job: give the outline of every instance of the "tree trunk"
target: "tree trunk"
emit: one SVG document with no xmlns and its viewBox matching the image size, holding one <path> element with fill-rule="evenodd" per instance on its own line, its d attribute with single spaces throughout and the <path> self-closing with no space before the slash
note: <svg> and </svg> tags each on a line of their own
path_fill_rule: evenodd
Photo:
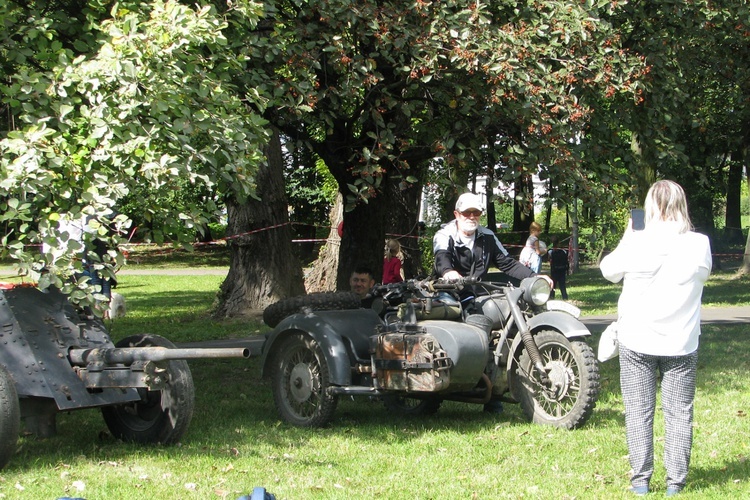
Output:
<svg viewBox="0 0 750 500">
<path fill-rule="evenodd" d="M 419 207 L 422 191 L 421 182 L 405 188 L 398 182 L 389 182 L 386 187 L 389 192 L 389 197 L 393 201 L 387 214 L 386 238 L 394 238 L 398 240 L 401 246 L 404 257 L 403 269 L 406 280 L 422 274 L 421 265 L 421 249 L 419 245 Z M 381 266 L 378 271 L 382 279 L 382 257 Z M 384 256 L 384 246 L 382 246 L 381 256 Z"/>
<path fill-rule="evenodd" d="M 569 246 L 570 274 L 578 272 L 580 263 L 579 246 L 579 225 L 578 202 L 578 198 L 573 198 L 572 209 L 569 211 L 571 223 L 571 234 Z"/>
<path fill-rule="evenodd" d="M 493 199 L 495 179 L 494 180 L 495 174 L 494 165 L 490 165 L 487 169 L 486 174 L 485 190 L 486 208 L 486 227 L 496 234 L 497 231 L 497 220 L 495 207 Z"/>
<path fill-rule="evenodd" d="M 743 257 L 743 265 L 739 268 L 738 273 L 744 275 L 750 274 L 750 231 L 748 231 L 748 236 Z M 750 160 L 748 152 L 750 152 L 750 148 L 745 148 L 745 154 L 743 158 L 745 166 L 745 170 L 746 178 L 750 188 Z"/>
<path fill-rule="evenodd" d="M 230 266 L 228 275 L 220 287 L 216 317 L 230 317 L 246 314 L 253 310 L 261 309 L 281 299 L 304 293 L 304 287 L 301 267 L 292 247 L 293 232 L 289 224 L 287 204 L 284 188 L 281 147 L 279 137 L 276 133 L 266 149 L 267 164 L 262 166 L 257 173 L 257 193 L 262 200 L 250 199 L 241 204 L 232 198 L 227 201 L 228 219 L 228 234 L 239 236 L 229 238 L 230 256 Z"/>
<path fill-rule="evenodd" d="M 319 292 L 332 291 L 336 290 L 339 259 L 339 250 L 341 243 L 341 238 L 338 233 L 339 226 L 343 221 L 343 196 L 339 193 L 333 206 L 330 213 L 330 222 L 331 228 L 325 245 L 321 248 L 317 259 L 313 264 L 305 279 L 305 287 L 308 293 Z"/>
<path fill-rule="evenodd" d="M 634 173 L 638 189 L 638 196 L 639 206 L 643 206 L 647 192 L 650 187 L 656 180 L 656 170 L 654 166 L 657 162 L 651 160 L 655 152 L 641 142 L 641 137 L 637 132 L 633 132 L 631 139 L 631 150 L 636 161 Z M 641 110 L 642 114 L 646 110 Z M 649 121 L 648 127 L 651 126 Z"/>
<path fill-rule="evenodd" d="M 339 265 L 337 279 L 337 290 L 349 290 L 349 279 L 353 270 L 358 267 L 367 267 L 378 282 L 382 279 L 383 250 L 385 241 L 386 225 L 392 205 L 389 190 L 385 189 L 378 194 L 378 198 L 367 203 L 358 203 L 353 210 L 344 212 L 343 223 L 343 234 L 339 254 Z"/>
<path fill-rule="evenodd" d="M 546 208 L 544 231 L 545 233 L 549 234 L 550 230 L 552 210 L 553 210 L 553 202 L 555 195 L 554 186 L 551 177 L 548 181 L 548 195 L 545 201 L 545 210 Z"/>
<path fill-rule="evenodd" d="M 741 224 L 741 213 L 740 204 L 741 200 L 742 164 L 734 158 L 730 164 L 727 182 L 726 201 L 725 230 L 725 237 L 727 242 L 731 244 L 741 243 L 743 238 Z"/>
<path fill-rule="evenodd" d="M 529 231 L 529 225 L 535 220 L 534 213 L 533 181 L 531 175 L 524 175 L 515 180 L 514 187 L 515 194 L 514 211 L 513 231 L 518 232 Z"/>
</svg>

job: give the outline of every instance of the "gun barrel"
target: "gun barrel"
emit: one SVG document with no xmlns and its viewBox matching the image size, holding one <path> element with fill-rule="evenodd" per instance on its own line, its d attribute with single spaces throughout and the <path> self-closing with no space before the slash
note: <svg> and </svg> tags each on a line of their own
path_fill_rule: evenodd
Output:
<svg viewBox="0 0 750 500">
<path fill-rule="evenodd" d="M 159 346 L 150 347 L 104 348 L 84 349 L 73 349 L 69 351 L 69 357 L 72 364 L 82 366 L 92 363 L 115 364 L 130 364 L 134 362 L 179 360 L 180 359 L 227 358 L 233 357 L 250 358 L 250 349 L 241 347 L 233 348 L 170 348 Z"/>
</svg>

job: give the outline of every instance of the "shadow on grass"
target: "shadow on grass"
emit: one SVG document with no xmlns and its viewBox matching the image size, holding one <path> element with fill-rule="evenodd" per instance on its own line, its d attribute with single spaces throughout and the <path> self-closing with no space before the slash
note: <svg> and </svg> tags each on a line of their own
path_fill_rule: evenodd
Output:
<svg viewBox="0 0 750 500">
<path fill-rule="evenodd" d="M 570 432 L 528 423 L 519 405 L 506 403 L 502 415 L 484 413 L 481 406 L 446 401 L 436 416 L 411 418 L 389 414 L 381 401 L 362 397 L 352 399 L 342 398 L 330 425 L 322 429 L 297 428 L 281 422 L 276 411 L 269 382 L 260 378 L 260 357 L 247 360 L 233 359 L 193 360 L 189 362 L 196 389 L 195 416 L 181 449 L 122 444 L 111 437 L 98 410 L 84 410 L 59 416 L 59 435 L 44 441 L 31 437 L 22 439 L 18 455 L 10 466 L 31 467 L 41 464 L 71 463 L 80 455 L 97 456 L 103 460 L 126 461 L 133 453 L 163 454 L 170 456 L 213 454 L 225 456 L 231 448 L 240 447 L 243 454 L 252 456 L 257 445 L 291 447 L 332 436 L 349 435 L 363 441 L 399 443 L 417 439 L 434 432 L 442 432 L 513 437 L 530 434 L 537 440 L 542 435 L 551 435 L 553 440 L 576 441 L 592 433 L 624 431 L 619 379 L 619 363 L 616 359 L 600 364 L 600 397 L 592 417 L 582 429 Z M 745 325 L 709 325 L 704 327 L 699 360 L 698 383 L 699 397 L 720 397 L 726 392 L 747 392 L 747 374 L 750 370 L 750 340 Z M 221 332 L 208 332 L 212 335 L 230 335 L 234 329 L 248 328 L 246 323 L 195 321 L 188 332 L 180 332 L 186 325 L 167 315 L 157 332 L 153 327 L 146 330 L 162 334 L 174 331 L 183 335 L 206 335 L 207 328 L 222 328 Z M 719 480 L 731 481 L 746 464 L 739 460 L 694 471 L 696 482 L 714 483 Z M 189 302 L 199 300 L 203 293 L 179 292 L 178 298 Z M 151 318 L 131 319 L 131 329 L 154 324 Z M 599 342 L 596 334 L 589 343 L 594 346 Z"/>
<path fill-rule="evenodd" d="M 228 267 L 230 262 L 230 250 L 224 245 L 215 245 L 195 246 L 192 251 L 181 249 L 176 249 L 170 246 L 153 246 L 138 247 L 128 252 L 128 265 L 133 268 L 144 267 L 167 267 L 171 268 L 180 267 Z"/>
<path fill-rule="evenodd" d="M 722 486 L 734 483 L 738 488 L 738 492 L 743 492 L 735 498 L 747 497 L 746 485 L 750 466 L 750 457 L 746 456 L 739 456 L 735 460 L 725 461 L 718 461 L 715 466 L 706 467 L 704 466 L 691 467 L 688 478 L 689 485 L 685 492 L 690 492 L 709 488 L 713 486 Z"/>
<path fill-rule="evenodd" d="M 196 389 L 195 416 L 181 447 L 141 446 L 121 443 L 111 437 L 98 410 L 85 410 L 59 415 L 59 436 L 44 440 L 26 437 L 21 440 L 20 449 L 8 468 L 54 467 L 60 463 L 69 464 L 88 457 L 103 461 L 131 463 L 134 456 L 163 456 L 177 460 L 181 457 L 205 455 L 230 458 L 233 448 L 242 456 L 275 457 L 278 451 L 345 436 L 364 442 L 397 444 L 426 439 L 436 433 L 460 434 L 498 440 L 499 445 L 507 440 L 532 444 L 560 442 L 573 447 L 577 442 L 606 441 L 612 432 L 625 433 L 619 382 L 619 363 L 616 359 L 600 365 L 601 385 L 600 397 L 591 419 L 580 430 L 568 431 L 528 423 L 518 404 L 505 404 L 505 413 L 498 415 L 484 413 L 480 405 L 445 402 L 438 414 L 428 417 L 409 418 L 391 415 L 380 400 L 361 397 L 353 399 L 342 398 L 330 425 L 321 429 L 298 428 L 281 422 L 276 411 L 269 382 L 260 378 L 260 358 L 246 360 L 234 359 L 194 360 L 189 361 Z M 750 369 L 750 340 L 743 325 L 705 327 L 702 341 L 698 379 L 699 397 L 721 397 L 725 391 L 747 392 L 747 374 Z M 747 469 L 746 457 L 719 461 L 714 465 L 691 468 L 691 491 L 745 478 Z M 330 459 L 313 464 L 330 465 Z"/>
</svg>

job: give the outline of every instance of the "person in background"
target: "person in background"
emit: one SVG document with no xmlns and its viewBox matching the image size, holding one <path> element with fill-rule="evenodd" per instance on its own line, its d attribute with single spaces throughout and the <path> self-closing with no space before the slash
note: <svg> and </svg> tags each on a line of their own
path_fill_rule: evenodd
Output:
<svg viewBox="0 0 750 500">
<path fill-rule="evenodd" d="M 403 257 L 400 243 L 394 239 L 388 239 L 386 243 L 385 253 L 383 267 L 383 284 L 398 283 L 404 281 L 404 276 L 402 267 Z"/>
<path fill-rule="evenodd" d="M 372 300 L 372 295 L 369 293 L 376 283 L 372 272 L 369 268 L 361 266 L 357 266 L 350 276 L 350 288 L 352 292 L 359 296 L 364 307 L 370 307 Z"/>
<path fill-rule="evenodd" d="M 547 253 L 550 266 L 550 275 L 554 283 L 554 287 L 559 288 L 563 301 L 568 299 L 566 283 L 566 279 L 569 269 L 569 265 L 568 254 L 566 250 L 557 247 L 558 241 L 557 235 L 550 238 L 550 247 Z M 553 296 L 554 298 L 554 289 Z"/>
<path fill-rule="evenodd" d="M 525 245 L 519 257 L 519 261 L 524 265 L 536 273 L 540 273 L 541 269 L 542 258 L 547 252 L 546 247 L 539 239 L 541 232 L 541 226 L 535 221 L 530 224 L 530 234 L 526 241 Z"/>
<path fill-rule="evenodd" d="M 97 266 L 106 261 L 105 257 L 108 252 L 107 243 L 98 237 L 92 239 L 92 250 L 87 250 L 84 240 L 84 233 L 91 234 L 96 231 L 88 224 L 94 217 L 80 214 L 74 217 L 68 213 L 59 219 L 58 228 L 61 238 L 68 243 L 68 248 L 75 248 L 82 267 L 82 271 L 74 274 L 74 278 L 78 280 L 85 277 L 95 293 L 100 294 L 105 298 L 100 305 L 103 318 L 108 320 L 108 310 L 112 295 L 112 283 L 109 277 L 103 276 Z M 94 319 L 94 313 L 90 306 L 83 306 L 81 313 L 87 319 Z M 47 254 L 53 251 L 49 244 L 44 243 L 42 247 L 42 253 Z M 101 220 L 107 221 L 111 220 L 113 216 L 102 216 Z"/>
<path fill-rule="evenodd" d="M 693 232 L 684 191 L 677 183 L 662 179 L 651 186 L 645 200 L 645 230 L 633 231 L 631 219 L 617 248 L 601 261 L 600 270 L 605 278 L 613 282 L 624 281 L 618 304 L 618 334 L 621 388 L 625 410 L 626 435 L 632 472 L 630 491 L 638 496 L 648 494 L 654 467 L 653 419 L 655 414 L 657 381 L 661 378 L 661 401 L 665 422 L 664 457 L 666 476 L 667 496 L 677 495 L 685 486 L 691 455 L 694 399 L 700 332 L 700 313 L 702 292 L 712 267 L 710 243 L 707 236 Z"/>
</svg>

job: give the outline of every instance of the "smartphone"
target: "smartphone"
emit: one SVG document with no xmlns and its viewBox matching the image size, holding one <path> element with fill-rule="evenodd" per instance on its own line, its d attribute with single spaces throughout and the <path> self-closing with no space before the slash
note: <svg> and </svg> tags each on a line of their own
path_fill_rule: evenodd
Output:
<svg viewBox="0 0 750 500">
<path fill-rule="evenodd" d="M 635 231 L 639 231 L 645 229 L 645 213 L 643 209 L 632 209 L 631 211 L 632 229 Z"/>
</svg>

